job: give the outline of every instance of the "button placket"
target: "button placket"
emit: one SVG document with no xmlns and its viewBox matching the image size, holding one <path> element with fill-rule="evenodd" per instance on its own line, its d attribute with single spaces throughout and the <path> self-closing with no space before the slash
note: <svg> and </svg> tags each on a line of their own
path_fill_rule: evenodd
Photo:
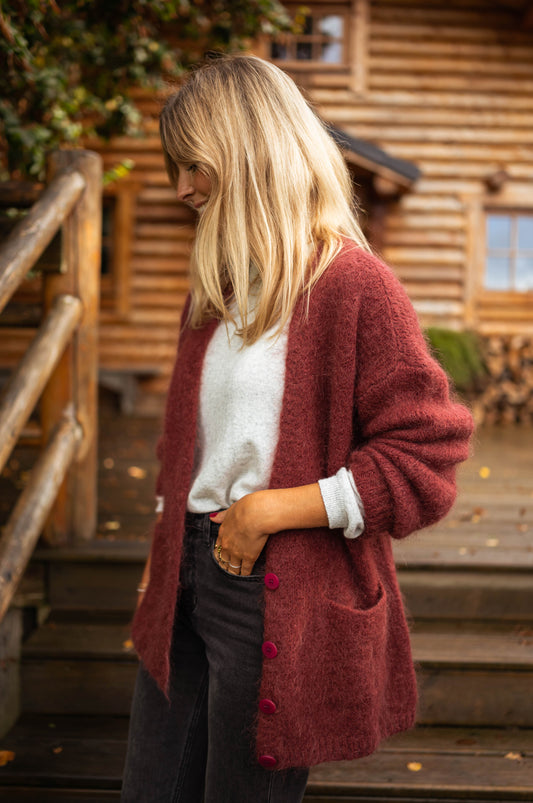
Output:
<svg viewBox="0 0 533 803">
<path fill-rule="evenodd" d="M 259 763 L 263 768 L 268 769 L 273 769 L 277 766 L 278 762 L 274 756 L 267 754 L 262 754 L 258 759 Z"/>
<path fill-rule="evenodd" d="M 280 582 L 278 576 L 272 572 L 268 572 L 264 578 L 264 582 L 266 586 L 269 590 L 276 590 L 279 586 Z"/>
<path fill-rule="evenodd" d="M 262 698 L 259 703 L 259 707 L 262 713 L 269 715 L 271 715 L 275 713 L 277 709 L 276 705 L 271 699 L 267 698 Z"/>
<path fill-rule="evenodd" d="M 262 651 L 264 656 L 269 659 L 272 659 L 276 657 L 278 653 L 278 649 L 274 643 L 270 641 L 265 641 L 262 645 Z"/>
</svg>

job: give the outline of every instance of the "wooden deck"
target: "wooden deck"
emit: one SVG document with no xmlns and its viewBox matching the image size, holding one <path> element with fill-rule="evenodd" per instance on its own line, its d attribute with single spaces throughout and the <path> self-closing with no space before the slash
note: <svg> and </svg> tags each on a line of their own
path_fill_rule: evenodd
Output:
<svg viewBox="0 0 533 803">
<path fill-rule="evenodd" d="M 398 565 L 435 566 L 467 569 L 474 566 L 520 568 L 533 567 L 533 428 L 509 428 L 479 429 L 476 434 L 471 458 L 460 467 L 458 474 L 459 494 L 454 508 L 442 522 L 394 545 Z M 157 467 L 154 453 L 160 425 L 157 418 L 120 417 L 108 404 L 102 410 L 100 438 L 98 540 L 134 539 L 143 542 L 148 538 L 153 519 L 154 490 Z"/>
<path fill-rule="evenodd" d="M 399 567 L 404 562 L 408 564 L 459 568 L 499 566 L 520 569 L 533 567 L 533 428 L 510 428 L 479 429 L 476 434 L 471 458 L 460 467 L 458 474 L 458 498 L 450 514 L 440 523 L 396 545 L 395 553 Z"/>
<path fill-rule="evenodd" d="M 416 729 L 386 741 L 375 755 L 356 761 L 321 765 L 312 770 L 305 800 L 314 803 L 457 803 L 467 800 L 498 803 L 533 800 L 533 574 L 531 567 L 533 540 L 533 430 L 479 430 L 472 458 L 460 468 L 458 501 L 449 516 L 437 526 L 394 545 L 401 587 L 412 623 L 411 636 L 420 695 Z M 159 431 L 159 419 L 122 417 L 105 396 L 101 407 L 98 532 L 94 540 L 80 546 L 37 550 L 17 604 L 42 608 L 23 645 L 20 664 L 21 718 L 0 742 L 0 748 L 15 757 L 0 769 L 0 801 L 49 801 L 118 801 L 128 717 L 137 662 L 129 636 L 129 625 L 154 517 L 155 447 Z M 2 501 L 24 481 L 24 466 L 30 450 L 20 450 L 0 486 Z"/>
<path fill-rule="evenodd" d="M 480 428 L 476 434 L 471 458 L 458 469 L 459 492 L 456 504 L 448 516 L 438 524 L 395 544 L 395 554 L 399 568 L 410 566 L 446 568 L 507 567 L 511 570 L 533 567 L 533 428 Z M 101 398 L 99 445 L 99 482 L 97 542 L 134 541 L 147 546 L 154 517 L 154 490 L 158 467 L 155 455 L 155 447 L 160 431 L 159 416 L 145 417 L 122 416 L 109 395 L 102 393 Z M 32 459 L 32 449 L 18 448 L 0 480 L 0 523 L 24 481 L 25 473 Z"/>
</svg>

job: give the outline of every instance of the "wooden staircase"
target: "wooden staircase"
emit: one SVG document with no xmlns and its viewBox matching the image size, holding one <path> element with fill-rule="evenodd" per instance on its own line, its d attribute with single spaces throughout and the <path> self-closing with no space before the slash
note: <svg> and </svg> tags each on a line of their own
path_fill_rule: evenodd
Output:
<svg viewBox="0 0 533 803">
<path fill-rule="evenodd" d="M 417 729 L 390 739 L 375 755 L 358 761 L 322 765 L 312 770 L 305 800 L 316 803 L 362 803 L 451 801 L 533 801 L 533 576 L 527 567 L 438 568 L 412 564 L 399 569 L 401 583 L 413 621 L 412 643 L 418 669 L 421 698 Z M 94 542 L 72 549 L 37 551 L 33 563 L 48 587 L 49 617 L 24 643 L 21 668 L 22 714 L 14 728 L 1 740 L 0 749 L 14 752 L 15 758 L 0 769 L 0 801 L 118 801 L 126 742 L 129 706 L 136 669 L 128 628 L 138 579 L 148 546 L 135 542 Z"/>
</svg>

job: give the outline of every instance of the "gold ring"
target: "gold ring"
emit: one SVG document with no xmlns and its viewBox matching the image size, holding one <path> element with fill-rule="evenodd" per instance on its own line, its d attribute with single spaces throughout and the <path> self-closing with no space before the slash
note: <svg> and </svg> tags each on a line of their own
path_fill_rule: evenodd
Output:
<svg viewBox="0 0 533 803">
<path fill-rule="evenodd" d="M 220 545 L 216 545 L 217 555 L 218 560 L 220 561 L 221 557 L 222 546 Z"/>
</svg>

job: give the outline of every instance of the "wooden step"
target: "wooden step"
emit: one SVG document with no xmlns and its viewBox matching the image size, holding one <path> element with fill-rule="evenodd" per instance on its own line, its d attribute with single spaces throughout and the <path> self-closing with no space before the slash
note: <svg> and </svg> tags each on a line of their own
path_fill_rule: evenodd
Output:
<svg viewBox="0 0 533 803">
<path fill-rule="evenodd" d="M 404 803 L 418 803 L 468 801 L 508 803 L 533 800 L 533 731 L 516 729 L 430 728 L 420 727 L 390 739 L 372 756 L 355 761 L 324 764 L 312 769 L 305 798 L 308 803 L 332 803 L 400 801 Z M 114 717 L 32 716 L 25 715 L 1 743 L 0 749 L 13 751 L 15 759 L 0 769 L 0 800 L 12 803 L 19 801 L 91 801 L 118 800 L 127 739 L 127 719 Z"/>
<path fill-rule="evenodd" d="M 400 585 L 409 615 L 415 619 L 453 619 L 516 621 L 530 622 L 533 614 L 533 571 L 510 571 L 502 569 L 475 569 L 449 570 L 434 568 L 400 568 L 398 574 Z"/>
<path fill-rule="evenodd" d="M 418 667 L 420 695 L 419 722 L 426 724 L 444 724 L 490 726 L 510 725 L 533 728 L 533 631 L 523 624 L 428 621 L 416 624 L 412 636 L 413 654 Z M 124 624 L 61 622 L 51 620 L 34 633 L 24 646 L 22 664 L 22 705 L 24 711 L 46 713 L 100 713 L 127 715 L 137 667 L 137 660 L 129 640 L 128 626 Z"/>
<path fill-rule="evenodd" d="M 416 664 L 420 698 L 418 722 L 428 724 L 467 725 L 487 726 L 500 724 L 527 727 L 533 726 L 533 629 L 525 623 L 436 622 L 428 621 L 423 623 L 417 622 L 411 635 L 413 653 Z"/>
<path fill-rule="evenodd" d="M 533 608 L 533 573 L 530 569 L 502 566 L 486 566 L 466 565 L 453 568 L 432 564 L 428 566 L 419 555 L 419 562 L 406 563 L 398 559 L 398 576 L 409 614 L 414 618 L 487 619 L 503 619 L 509 621 L 531 620 Z M 149 548 L 147 543 L 122 539 L 112 542 L 99 540 L 62 549 L 41 549 L 37 551 L 31 564 L 33 575 L 42 578 L 44 572 L 48 594 L 47 602 L 54 611 L 121 612 L 128 616 L 133 611 L 136 600 L 136 589 Z"/>
<path fill-rule="evenodd" d="M 119 612 L 130 615 L 134 609 L 137 595 L 136 590 L 149 550 L 149 543 L 123 540 L 113 541 L 97 540 L 73 546 L 56 549 L 40 549 L 35 552 L 32 563 L 43 568 L 47 578 L 48 598 L 49 604 L 54 611 Z"/>
<path fill-rule="evenodd" d="M 84 621 L 72 623 L 51 620 L 33 633 L 24 646 L 21 668 L 21 703 L 23 711 L 44 713 L 99 714 L 128 715 L 138 663 L 130 639 L 129 626 L 125 624 L 89 623 Z"/>
</svg>

